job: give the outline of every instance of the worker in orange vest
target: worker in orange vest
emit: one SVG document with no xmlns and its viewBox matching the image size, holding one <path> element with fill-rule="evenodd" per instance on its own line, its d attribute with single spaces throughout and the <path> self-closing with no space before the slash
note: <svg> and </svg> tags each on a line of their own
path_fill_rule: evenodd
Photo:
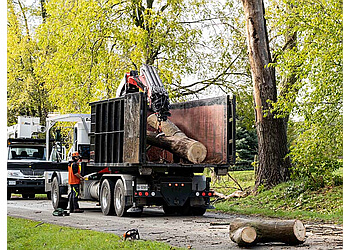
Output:
<svg viewBox="0 0 350 250">
<path fill-rule="evenodd" d="M 68 182 L 70 186 L 71 190 L 69 196 L 69 208 L 71 213 L 80 213 L 85 212 L 79 208 L 78 199 L 79 193 L 80 187 L 79 189 L 80 183 L 84 179 L 80 172 L 79 156 L 79 152 L 73 152 L 72 154 L 72 158 L 73 162 L 72 163 L 68 165 Z"/>
</svg>

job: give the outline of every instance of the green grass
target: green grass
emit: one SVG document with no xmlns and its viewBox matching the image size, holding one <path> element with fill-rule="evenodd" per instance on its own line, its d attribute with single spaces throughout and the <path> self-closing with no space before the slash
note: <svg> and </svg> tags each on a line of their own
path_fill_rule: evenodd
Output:
<svg viewBox="0 0 350 250">
<path fill-rule="evenodd" d="M 105 233 L 88 230 L 77 229 L 68 227 L 65 227 L 32 221 L 18 218 L 7 217 L 7 249 L 87 249 L 168 249 L 178 249 L 166 244 L 153 241 L 145 241 L 141 240 L 129 241 L 123 241 L 121 237 L 110 233 Z"/>
<path fill-rule="evenodd" d="M 281 184 L 269 190 L 262 191 L 256 195 L 250 195 L 244 198 L 235 198 L 214 204 L 217 210 L 230 213 L 251 214 L 273 217 L 307 220 L 339 223 L 343 223 L 343 186 L 339 186 L 323 188 L 317 191 L 312 191 L 307 189 L 302 181 L 291 181 Z M 240 183 L 243 189 L 252 188 L 254 184 L 254 171 L 244 171 L 240 172 L 229 173 Z M 226 179 L 222 179 L 213 186 L 213 189 L 226 195 L 232 193 L 235 189 L 224 188 L 224 186 L 235 186 L 234 181 Z"/>
</svg>

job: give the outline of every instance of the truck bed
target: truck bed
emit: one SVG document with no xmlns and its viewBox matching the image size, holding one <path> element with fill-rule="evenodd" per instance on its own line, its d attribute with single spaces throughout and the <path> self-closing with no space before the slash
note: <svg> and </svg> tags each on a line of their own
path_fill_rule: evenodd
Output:
<svg viewBox="0 0 350 250">
<path fill-rule="evenodd" d="M 190 169 L 194 172 L 202 172 L 204 167 L 224 168 L 235 162 L 235 100 L 225 96 L 173 104 L 171 106 L 171 117 L 168 118 L 174 123 L 189 137 L 199 141 L 205 145 L 208 153 L 206 159 L 200 164 L 192 164 L 176 157 L 168 151 L 154 147 L 148 148 L 146 141 L 146 132 L 149 127 L 146 122 L 148 113 L 146 99 L 143 93 L 133 93 L 120 98 L 116 98 L 92 103 L 90 104 L 91 108 L 90 161 L 87 166 L 87 172 L 92 172 L 106 167 L 110 168 L 111 172 L 138 171 L 151 168 L 154 171 L 166 171 L 170 169 Z"/>
</svg>

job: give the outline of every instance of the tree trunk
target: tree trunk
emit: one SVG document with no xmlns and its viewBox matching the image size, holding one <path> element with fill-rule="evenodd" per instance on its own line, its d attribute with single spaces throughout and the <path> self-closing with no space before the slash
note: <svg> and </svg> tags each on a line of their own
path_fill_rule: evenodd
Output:
<svg viewBox="0 0 350 250">
<path fill-rule="evenodd" d="M 264 220 L 264 221 L 256 219 L 239 219 L 239 218 L 230 223 L 230 236 L 231 240 L 237 243 L 239 239 L 240 245 L 244 245 L 246 246 L 260 242 L 282 242 L 291 245 L 296 245 L 305 242 L 306 230 L 302 222 L 298 220 Z M 255 229 L 256 233 L 256 238 L 252 243 L 248 240 L 254 237 L 250 237 L 245 238 L 248 239 L 246 243 L 238 238 L 237 237 L 237 232 L 247 227 L 251 227 Z M 249 235 L 254 235 L 250 229 Z"/>
<path fill-rule="evenodd" d="M 205 160 L 207 153 L 206 147 L 201 143 L 193 139 L 189 138 L 173 123 L 168 119 L 160 124 L 159 123 L 155 114 L 151 114 L 147 119 L 147 122 L 152 128 L 157 129 L 161 126 L 162 131 L 164 135 L 157 136 L 157 133 L 153 132 L 147 131 L 147 143 L 154 146 L 165 149 L 172 153 L 193 163 L 200 163 Z"/>
<path fill-rule="evenodd" d="M 258 147 L 259 163 L 257 171 L 257 175 L 255 188 L 261 185 L 269 188 L 289 179 L 289 174 L 290 160 L 286 156 L 288 151 L 287 144 L 287 140 L 286 127 L 282 118 L 278 119 L 274 118 L 274 114 L 270 110 L 272 107 L 271 102 L 276 102 L 277 98 L 277 91 L 274 66 L 268 65 L 272 62 L 269 47 L 266 26 L 266 22 L 264 18 L 264 6 L 262 0 L 242 0 L 245 13 L 249 58 L 253 80 L 255 108 L 256 124 L 258 140 Z"/>
</svg>

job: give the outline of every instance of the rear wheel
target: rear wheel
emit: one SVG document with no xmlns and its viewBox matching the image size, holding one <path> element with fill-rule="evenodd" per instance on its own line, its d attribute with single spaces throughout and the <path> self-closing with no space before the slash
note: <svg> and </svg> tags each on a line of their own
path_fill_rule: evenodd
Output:
<svg viewBox="0 0 350 250">
<path fill-rule="evenodd" d="M 102 213 L 105 215 L 110 215 L 114 213 L 114 205 L 113 199 L 114 189 L 114 185 L 113 181 L 109 180 L 110 179 L 105 179 L 102 183 L 100 193 L 100 202 Z"/>
<path fill-rule="evenodd" d="M 166 215 L 172 215 L 176 213 L 177 211 L 177 207 L 169 206 L 166 204 L 163 205 L 163 210 Z"/>
<path fill-rule="evenodd" d="M 120 178 L 116 183 L 114 193 L 115 207 L 115 211 L 117 216 L 121 217 L 126 215 L 126 211 L 125 196 L 125 189 L 123 181 Z"/>
<path fill-rule="evenodd" d="M 191 207 L 191 211 L 194 216 L 200 216 L 204 215 L 205 211 L 206 213 L 206 208 L 200 207 Z"/>
<path fill-rule="evenodd" d="M 30 199 L 34 199 L 35 198 L 35 194 L 28 194 L 28 198 Z"/>
<path fill-rule="evenodd" d="M 10 200 L 11 198 L 11 190 L 9 189 L 7 189 L 7 200 Z"/>
<path fill-rule="evenodd" d="M 29 194 L 22 194 L 22 198 L 24 199 L 28 199 L 29 198 Z"/>
<path fill-rule="evenodd" d="M 68 199 L 64 198 L 61 197 L 62 194 L 60 192 L 59 185 L 57 177 L 55 177 L 52 182 L 51 189 L 51 197 L 53 208 L 56 209 L 58 208 L 67 209 L 68 203 Z"/>
</svg>

